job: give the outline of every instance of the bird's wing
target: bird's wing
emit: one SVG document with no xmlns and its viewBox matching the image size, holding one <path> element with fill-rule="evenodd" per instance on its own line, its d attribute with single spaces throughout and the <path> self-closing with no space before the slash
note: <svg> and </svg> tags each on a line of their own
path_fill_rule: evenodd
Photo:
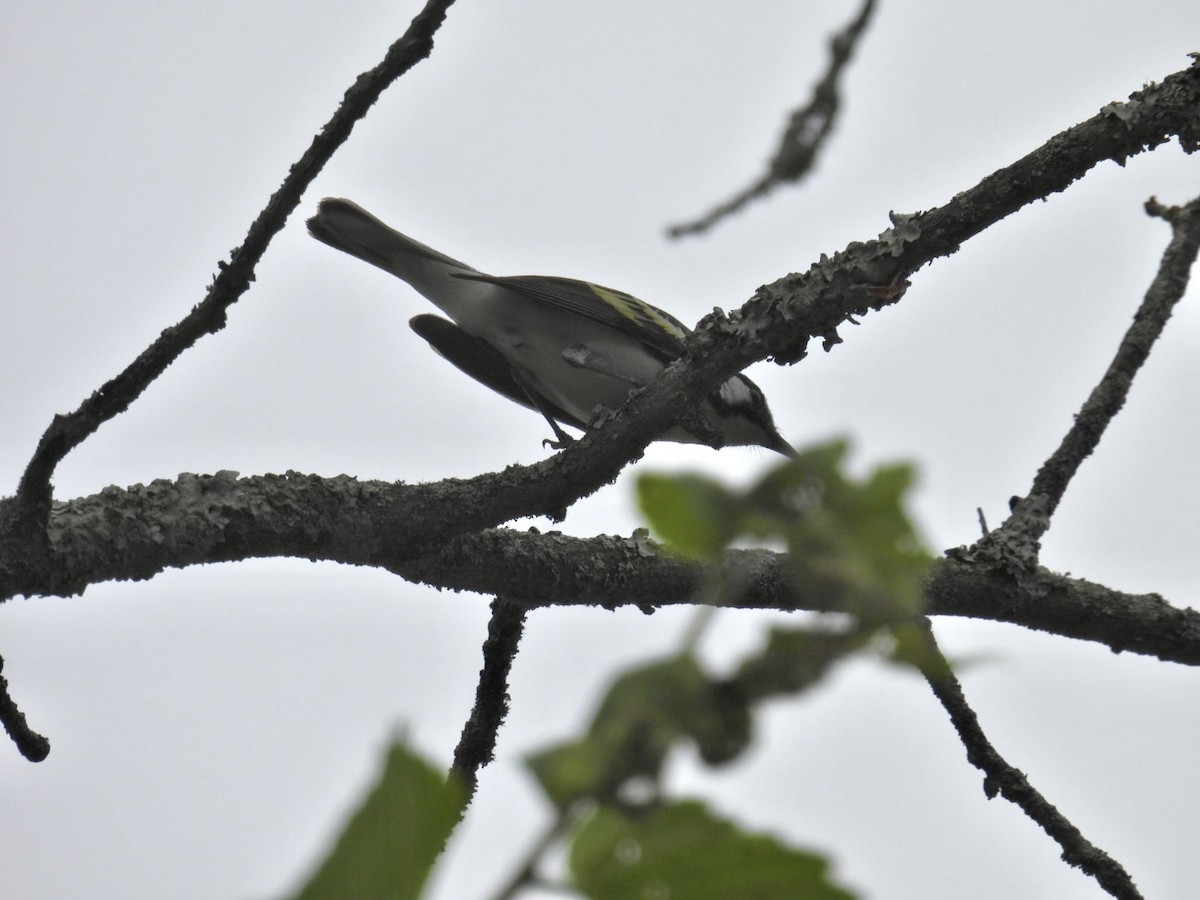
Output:
<svg viewBox="0 0 1200 900">
<path fill-rule="evenodd" d="M 669 362 L 681 354 L 684 337 L 690 332 L 687 326 L 669 314 L 629 294 L 580 280 L 548 276 L 492 276 L 475 272 L 455 273 L 454 278 L 483 282 L 506 288 L 537 302 L 586 318 L 634 337 Z"/>
<path fill-rule="evenodd" d="M 488 342 L 468 333 L 452 322 L 432 314 L 424 314 L 412 318 L 409 323 L 414 332 L 427 341 L 434 350 L 470 377 L 517 403 L 536 410 L 574 427 L 585 429 L 587 425 L 543 397 L 531 397 L 528 392 L 514 376 L 511 363 Z"/>
</svg>

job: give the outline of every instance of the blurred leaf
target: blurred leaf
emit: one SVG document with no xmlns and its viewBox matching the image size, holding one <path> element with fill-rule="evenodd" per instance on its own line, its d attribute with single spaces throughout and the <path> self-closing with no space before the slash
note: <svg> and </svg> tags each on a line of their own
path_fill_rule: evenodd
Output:
<svg viewBox="0 0 1200 900">
<path fill-rule="evenodd" d="M 526 756 L 525 765 L 537 780 L 543 791 L 557 808 L 564 809 L 582 797 L 605 796 L 614 792 L 619 783 L 614 785 L 608 772 L 617 767 L 610 759 L 606 748 L 590 738 L 583 739 L 554 746 Z"/>
<path fill-rule="evenodd" d="M 930 638 L 923 627 L 914 621 L 893 623 L 889 628 L 891 643 L 888 659 L 892 662 L 915 668 L 930 679 L 945 679 L 953 673 L 951 665 L 934 642 Z"/>
<path fill-rule="evenodd" d="M 747 833 L 728 821 L 713 816 L 704 805 L 694 800 L 659 806 L 635 820 L 609 808 L 599 808 L 576 835 L 570 853 L 570 867 L 574 885 L 592 900 L 637 900 L 683 898 L 690 900 L 727 900 L 731 898 L 752 898 L 756 900 L 853 900 L 854 894 L 833 884 L 828 877 L 829 862 L 825 857 L 786 846 L 772 836 Z"/>
<path fill-rule="evenodd" d="M 636 487 L 640 509 L 655 532 L 677 552 L 694 559 L 710 560 L 736 536 L 736 508 L 739 500 L 718 483 L 700 475 L 664 476 L 651 473 L 638 478 Z"/>
<path fill-rule="evenodd" d="M 749 702 L 778 695 L 799 693 L 822 680 L 835 663 L 870 643 L 874 630 L 857 628 L 841 631 L 833 631 L 822 628 L 776 628 L 771 628 L 766 646 L 758 653 L 744 659 L 735 678 L 741 693 Z"/>
<path fill-rule="evenodd" d="M 723 762 L 740 752 L 749 743 L 749 716 L 744 703 L 730 700 L 689 655 L 682 655 L 632 670 L 615 681 L 604 698 L 584 738 L 527 757 L 526 763 L 554 803 L 562 807 L 583 796 L 616 801 L 621 786 L 640 777 L 655 783 L 667 754 L 678 741 L 691 738 L 707 762 Z"/>
<path fill-rule="evenodd" d="M 692 557 L 712 560 L 735 539 L 780 540 L 787 546 L 798 586 L 838 598 L 840 607 L 873 622 L 915 615 L 921 608 L 920 582 L 931 558 L 903 507 L 904 500 L 915 479 L 914 468 L 903 463 L 877 467 L 863 480 L 850 479 L 843 471 L 849 442 L 838 440 L 806 449 L 798 457 L 771 470 L 758 483 L 738 494 L 715 481 L 699 475 L 678 476 L 645 475 L 637 482 L 641 507 L 654 531 L 672 547 Z"/>
<path fill-rule="evenodd" d="M 589 730 L 591 735 L 607 741 L 614 737 L 621 741 L 632 730 L 648 723 L 662 736 L 661 743 L 665 745 L 679 735 L 693 733 L 698 721 L 707 716 L 709 705 L 709 679 L 691 654 L 683 654 L 652 663 L 629 671 L 616 680 L 600 705 Z"/>
<path fill-rule="evenodd" d="M 411 751 L 402 741 L 395 741 L 389 749 L 382 774 L 344 828 L 331 851 L 307 884 L 295 895 L 297 900 L 384 900 L 416 900 L 436 860 L 458 820 L 465 794 L 457 784 L 448 782 L 443 773 Z"/>
</svg>

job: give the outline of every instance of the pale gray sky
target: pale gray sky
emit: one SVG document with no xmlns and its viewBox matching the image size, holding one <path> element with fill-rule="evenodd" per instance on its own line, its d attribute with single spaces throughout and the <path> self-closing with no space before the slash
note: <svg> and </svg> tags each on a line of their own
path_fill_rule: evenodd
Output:
<svg viewBox="0 0 1200 900">
<path fill-rule="evenodd" d="M 428 59 L 381 101 L 318 182 L 302 212 L 324 195 L 348 196 L 419 239 L 491 273 L 581 276 L 637 294 L 688 321 L 744 302 L 757 286 L 887 227 L 887 212 L 931 208 L 1131 90 L 1185 66 L 1197 38 L 1195 2 L 1012 3 L 884 2 L 847 80 L 844 116 L 813 183 L 775 196 L 703 238 L 668 244 L 662 226 L 701 211 L 753 176 L 824 62 L 826 36 L 852 14 L 855 3 L 459 0 Z M 5 898 L 245 898 L 277 895 L 299 876 L 373 771 L 388 733 L 403 723 L 423 752 L 447 762 L 471 701 L 488 598 L 433 593 L 379 573 L 292 560 L 173 571 L 148 583 L 93 586 L 83 598 L 18 600 L 0 608 L 0 648 L 14 695 L 54 748 L 41 766 L 0 751 Z M 17 3 L 6 4 L 0 38 L 3 203 L 0 491 L 9 494 L 49 417 L 73 407 L 198 301 L 214 270 L 357 74 L 374 64 L 419 3 Z M 1140 211 L 1147 196 L 1180 203 L 1196 193 L 1198 164 L 1172 145 L 1118 167 L 1104 164 L 1068 191 L 1018 214 L 917 275 L 903 303 L 844 332 L 845 344 L 792 368 L 754 367 L 785 435 L 797 444 L 851 434 L 858 465 L 913 458 L 924 471 L 915 509 L 935 549 L 973 541 L 978 506 L 995 522 L 1051 450 L 1112 353 L 1155 268 L 1169 231 Z M 544 423 L 459 375 L 406 329 L 424 303 L 398 281 L 310 240 L 298 215 L 276 242 L 225 330 L 187 353 L 140 401 L 66 460 L 55 481 L 59 498 L 191 471 L 310 472 L 413 481 L 468 475 L 543 456 Z M 877 898 L 1098 898 L 1099 888 L 1058 861 L 1058 848 L 1009 804 L 988 801 L 937 703 L 913 677 L 864 662 L 847 666 L 819 693 L 766 710 L 761 744 L 734 768 L 709 775 L 684 759 L 671 778 L 747 824 L 835 854 L 840 878 Z M 937 622 L 949 652 L 988 657 L 964 673 L 965 687 L 994 743 L 1092 839 L 1127 866 L 1148 897 L 1190 897 L 1198 884 L 1196 672 L 998 625 Z M 1197 583 L 1199 317 L 1192 291 L 1133 390 L 1130 404 L 1071 488 L 1045 544 L 1045 564 L 1115 586 L 1191 604 Z M 488 897 L 548 814 L 519 767 L 520 755 L 579 729 L 615 669 L 676 648 L 687 613 L 574 610 L 533 615 L 513 676 L 513 710 L 466 827 L 438 873 L 436 900 Z M 745 482 L 770 461 L 760 452 L 658 445 L 612 487 L 572 509 L 564 531 L 627 533 L 638 524 L 630 494 L 636 470 L 702 468 Z M 716 662 L 756 644 L 769 617 L 724 612 L 708 645 Z"/>
</svg>

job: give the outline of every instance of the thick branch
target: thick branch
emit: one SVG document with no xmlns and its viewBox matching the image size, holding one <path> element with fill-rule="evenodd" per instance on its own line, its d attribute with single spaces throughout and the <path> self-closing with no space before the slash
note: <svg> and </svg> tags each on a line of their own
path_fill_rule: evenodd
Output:
<svg viewBox="0 0 1200 900">
<path fill-rule="evenodd" d="M 955 197 L 943 207 L 912 216 L 893 216 L 895 225 L 877 241 L 855 244 L 799 274 L 789 275 L 759 289 L 754 298 L 729 317 L 709 316 L 689 338 L 687 355 L 669 367 L 656 381 L 634 395 L 608 422 L 551 459 L 534 466 L 507 468 L 503 480 L 481 485 L 469 507 L 447 508 L 441 536 L 467 532 L 462 514 L 469 509 L 474 527 L 496 526 L 521 515 L 561 516 L 567 505 L 607 484 L 685 409 L 693 408 L 729 377 L 754 362 L 773 356 L 780 363 L 794 362 L 803 356 L 810 338 L 823 338 L 827 347 L 839 341 L 837 329 L 844 321 L 891 304 L 900 298 L 903 278 L 1025 205 L 1066 188 L 1102 160 L 1120 161 L 1176 137 L 1189 152 L 1200 145 L 1200 63 L 1135 93 L 1126 104 L 1110 104 L 1095 117 L 1056 136 L 1034 152 Z"/>
<path fill-rule="evenodd" d="M 292 474 L 238 479 L 232 472 L 213 476 L 190 476 L 127 489 L 109 488 L 99 494 L 53 506 L 48 557 L 14 571 L 11 548 L 21 538 L 0 528 L 0 596 L 76 594 L 94 582 L 150 578 L 166 568 L 261 557 L 290 557 L 383 567 L 417 583 L 517 598 L 528 607 L 556 605 L 665 605 L 694 603 L 705 578 L 699 568 L 659 553 L 653 544 L 641 538 L 583 537 L 495 529 L 430 543 L 422 528 L 441 506 L 431 488 Z M 1006 622 L 1190 665 L 1200 665 L 1200 613 L 1173 607 L 1156 595 L 1131 595 L 1041 569 L 1019 580 L 987 560 L 957 550 L 933 566 L 925 587 L 928 612 Z M 786 556 L 765 551 L 732 551 L 725 557 L 743 591 L 723 604 L 735 608 L 840 611 L 847 605 L 836 593 L 804 594 L 793 585 Z"/>
<path fill-rule="evenodd" d="M 471 480 L 442 482 L 435 509 L 425 506 L 419 529 L 428 543 L 523 516 L 561 517 L 569 504 L 607 484 L 685 409 L 693 407 L 724 381 L 753 362 L 772 356 L 782 363 L 802 358 L 810 337 L 823 337 L 828 345 L 837 341 L 837 327 L 849 318 L 896 302 L 901 279 L 928 261 L 954 251 L 958 244 L 1029 202 L 1063 189 L 1102 159 L 1122 160 L 1177 135 L 1186 149 L 1194 149 L 1200 136 L 1200 66 L 1193 66 L 1135 94 L 1128 104 L 1113 104 L 1092 119 L 1061 134 L 1030 155 L 954 198 L 947 206 L 914 217 L 895 217 L 897 225 L 878 241 L 853 245 L 801 275 L 789 275 L 759 290 L 755 297 L 731 318 L 711 317 L 688 341 L 688 357 L 671 365 L 658 380 L 633 396 L 605 425 L 545 462 Z M 871 286 L 889 282 L 896 287 L 886 290 Z"/>
<path fill-rule="evenodd" d="M 698 574 L 632 540 L 597 549 L 592 543 L 563 547 L 571 539 L 479 531 L 521 515 L 561 516 L 570 503 L 607 483 L 661 431 L 737 371 L 767 355 L 786 363 L 802 358 L 812 336 L 836 344 L 841 322 L 897 301 L 906 276 L 1027 203 L 1063 189 L 1103 158 L 1120 161 L 1175 136 L 1188 152 L 1200 144 L 1200 68 L 1195 64 L 1070 130 L 936 210 L 913 216 L 893 216 L 894 228 L 870 244 L 855 244 L 802 275 L 790 275 L 766 287 L 732 317 L 714 316 L 688 340 L 688 354 L 635 396 L 604 426 L 544 463 L 472 479 L 415 487 L 290 474 L 240 480 L 228 473 L 107 492 L 51 508 L 49 480 L 57 462 L 101 423 L 127 406 L 156 375 L 201 334 L 221 327 L 225 308 L 249 285 L 253 261 L 296 202 L 279 192 L 196 313 L 75 412 L 50 426 L 23 480 L 19 499 L 0 502 L 0 596 L 77 593 L 96 581 L 151 577 L 165 567 L 266 556 L 289 556 L 376 565 L 440 586 L 470 588 L 484 574 L 487 593 L 525 598 L 535 603 L 572 602 L 657 604 L 693 602 Z M 1019 584 L 990 560 L 959 554 L 939 564 L 930 580 L 930 613 L 966 614 L 1009 621 L 1191 664 L 1200 664 L 1200 630 L 1195 613 L 1173 609 L 1158 598 L 1110 595 L 1103 604 L 1091 602 L 1105 589 L 1053 576 L 1039 569 L 1023 573 Z M 834 609 L 836 597 L 794 597 L 783 561 L 768 554 L 731 554 L 730 564 L 746 568 L 747 592 L 734 605 L 795 609 Z M 354 88 L 373 101 L 373 75 Z M 535 538 L 519 552 L 493 545 Z"/>
</svg>

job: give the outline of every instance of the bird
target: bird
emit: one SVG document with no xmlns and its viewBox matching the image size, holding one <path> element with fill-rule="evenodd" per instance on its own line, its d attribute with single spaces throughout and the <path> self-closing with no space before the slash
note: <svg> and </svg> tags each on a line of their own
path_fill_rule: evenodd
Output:
<svg viewBox="0 0 1200 900">
<path fill-rule="evenodd" d="M 617 410 L 632 391 L 648 384 L 682 353 L 689 329 L 675 317 L 629 294 L 586 281 L 554 276 L 493 276 L 480 271 L 398 232 L 351 200 L 326 197 L 306 225 L 315 239 L 401 278 L 446 315 L 420 314 L 410 320 L 410 327 L 438 353 L 464 373 L 512 401 L 541 413 L 556 436 L 542 443 L 558 450 L 574 442 L 562 425 L 585 431 L 607 411 Z M 685 443 L 711 443 L 715 434 L 723 445 L 759 446 L 793 458 L 796 452 L 778 431 L 762 390 L 745 375 L 736 374 L 720 385 L 700 406 L 709 434 L 696 435 L 677 424 L 656 439 Z"/>
</svg>

